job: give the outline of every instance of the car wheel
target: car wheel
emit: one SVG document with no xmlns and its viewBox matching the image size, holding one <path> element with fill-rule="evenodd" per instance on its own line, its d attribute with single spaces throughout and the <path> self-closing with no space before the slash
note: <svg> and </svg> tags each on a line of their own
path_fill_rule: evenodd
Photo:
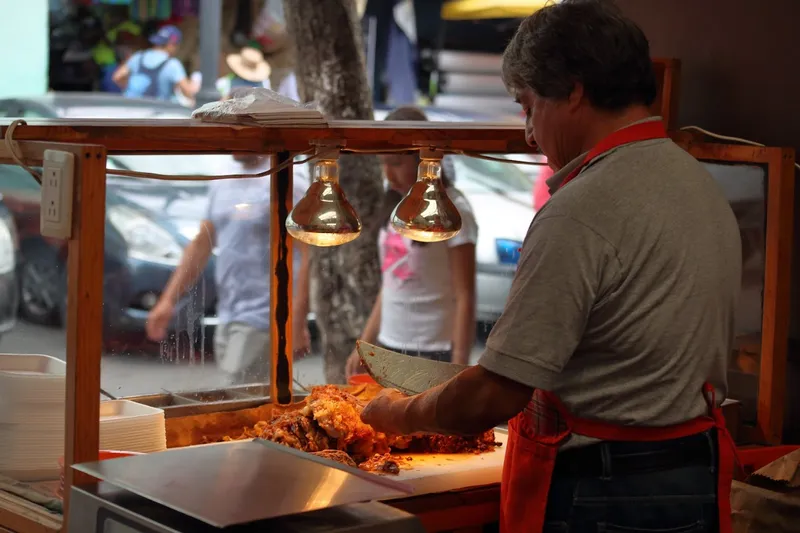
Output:
<svg viewBox="0 0 800 533">
<path fill-rule="evenodd" d="M 65 290 L 66 286 L 65 266 L 51 249 L 43 246 L 37 246 L 23 252 L 23 262 L 20 268 L 20 313 L 23 318 L 32 323 L 43 325 L 60 325 L 62 321 L 62 314 L 66 297 Z"/>
</svg>

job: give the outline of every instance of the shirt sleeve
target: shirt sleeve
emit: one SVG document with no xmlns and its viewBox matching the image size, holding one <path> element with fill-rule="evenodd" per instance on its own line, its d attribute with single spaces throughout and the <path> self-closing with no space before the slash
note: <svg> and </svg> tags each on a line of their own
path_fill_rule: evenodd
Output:
<svg viewBox="0 0 800 533">
<path fill-rule="evenodd" d="M 557 378 L 580 343 L 592 309 L 603 289 L 619 272 L 618 260 L 613 246 L 586 225 L 567 216 L 554 215 L 535 219 L 524 242 L 519 264 L 504 311 L 491 332 L 479 364 L 490 371 L 529 386 L 551 391 Z"/>
<path fill-rule="evenodd" d="M 176 84 L 183 80 L 187 78 L 187 74 L 183 65 L 177 58 L 171 58 L 165 68 L 168 72 L 166 74 L 171 83 Z"/>
<path fill-rule="evenodd" d="M 458 209 L 462 219 L 462 227 L 458 234 L 446 241 L 448 247 L 452 248 L 467 244 L 477 244 L 478 232 L 478 226 L 475 216 L 469 203 L 466 198 L 459 194 L 453 198 L 453 202 Z"/>
<path fill-rule="evenodd" d="M 132 75 L 137 72 L 138 72 L 140 64 L 142 60 L 142 52 L 136 52 L 129 58 L 126 64 Z"/>
</svg>

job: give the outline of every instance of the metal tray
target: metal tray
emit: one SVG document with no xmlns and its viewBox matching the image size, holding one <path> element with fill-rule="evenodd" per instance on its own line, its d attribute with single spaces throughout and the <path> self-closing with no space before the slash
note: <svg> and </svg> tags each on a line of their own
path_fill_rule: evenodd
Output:
<svg viewBox="0 0 800 533">
<path fill-rule="evenodd" d="M 167 419 L 172 418 L 230 411 L 258 407 L 271 402 L 269 394 L 270 388 L 268 384 L 249 384 L 224 388 L 196 391 L 176 392 L 128 397 L 123 399 L 163 409 Z M 309 394 L 304 391 L 294 391 L 294 397 L 298 402 Z"/>
<path fill-rule="evenodd" d="M 159 453 L 74 465 L 73 468 L 216 527 L 225 527 L 348 504 L 393 498 L 410 495 L 414 490 L 408 485 L 257 438 L 252 441 L 216 444 L 175 449 Z"/>
</svg>

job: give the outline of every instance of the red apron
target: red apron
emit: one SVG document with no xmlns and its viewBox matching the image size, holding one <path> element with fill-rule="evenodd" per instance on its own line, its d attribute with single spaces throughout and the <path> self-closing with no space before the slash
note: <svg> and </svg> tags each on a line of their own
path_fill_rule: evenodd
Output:
<svg viewBox="0 0 800 533">
<path fill-rule="evenodd" d="M 714 389 L 710 384 L 704 384 L 703 393 L 709 405 L 711 416 L 702 417 L 672 426 L 662 427 L 642 427 L 624 426 L 573 417 L 554 393 L 536 390 L 531 405 L 509 422 L 509 434 L 502 477 L 501 492 L 500 533 L 541 533 L 544 525 L 549 490 L 559 448 L 572 433 L 609 441 L 653 442 L 675 439 L 697 434 L 716 428 L 718 437 L 718 489 L 719 533 L 731 533 L 730 491 L 736 462 L 735 445 L 727 429 L 721 409 L 716 405 Z"/>
<path fill-rule="evenodd" d="M 559 448 L 572 433 L 608 441 L 663 441 L 694 435 L 716 428 L 718 433 L 718 490 L 719 524 L 721 533 L 731 533 L 730 504 L 730 492 L 736 461 L 734 444 L 728 431 L 720 408 L 716 406 L 713 387 L 706 383 L 702 392 L 709 404 L 710 416 L 702 417 L 674 426 L 655 428 L 621 426 L 572 416 L 554 393 L 536 390 L 531 405 L 509 422 L 509 437 L 506 452 L 501 488 L 501 533 L 531 532 L 540 533 L 543 529 L 550 485 Z M 617 131 L 600 141 L 587 155 L 581 164 L 563 180 L 562 187 L 577 176 L 593 159 L 619 146 L 639 141 L 668 138 L 662 122 L 654 120 L 635 124 Z"/>
</svg>

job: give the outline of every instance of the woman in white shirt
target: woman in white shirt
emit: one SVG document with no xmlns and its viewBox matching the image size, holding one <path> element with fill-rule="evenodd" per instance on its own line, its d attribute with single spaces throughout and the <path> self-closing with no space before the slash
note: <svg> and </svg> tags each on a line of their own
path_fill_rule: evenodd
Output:
<svg viewBox="0 0 800 533">
<path fill-rule="evenodd" d="M 437 243 L 420 243 L 401 236 L 389 225 L 388 215 L 416 181 L 419 161 L 419 153 L 381 155 L 384 172 L 389 185 L 385 212 L 386 220 L 379 234 L 379 248 L 382 272 L 382 287 L 360 339 L 402 353 L 467 365 L 475 336 L 475 285 L 476 267 L 475 250 L 478 229 L 471 207 L 463 194 L 454 187 L 446 164 L 443 169 L 442 178 L 448 194 L 460 212 L 462 219 L 462 230 L 450 240 Z M 401 107 L 389 114 L 385 120 L 428 120 L 423 111 L 414 107 Z M 348 376 L 359 372 L 360 364 L 358 353 L 352 352 L 347 364 Z"/>
</svg>

